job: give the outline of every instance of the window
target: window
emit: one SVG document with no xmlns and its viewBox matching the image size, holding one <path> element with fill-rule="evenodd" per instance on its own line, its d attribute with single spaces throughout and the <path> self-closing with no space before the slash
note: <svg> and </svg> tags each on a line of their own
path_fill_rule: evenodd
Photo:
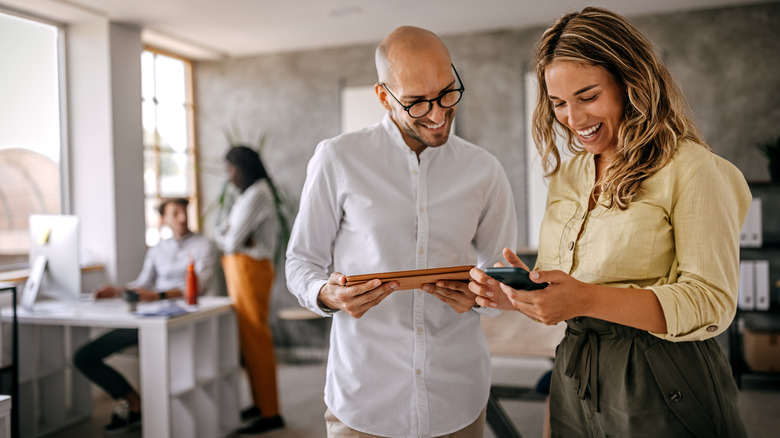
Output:
<svg viewBox="0 0 780 438">
<path fill-rule="evenodd" d="M 187 60 L 148 48 L 142 52 L 142 112 L 143 124 L 146 240 L 147 246 L 153 246 L 162 238 L 170 237 L 171 230 L 162 227 L 157 209 L 162 199 L 174 197 L 188 198 L 190 202 L 189 213 L 190 228 L 197 231 L 198 205 L 197 180 L 195 176 L 196 154 L 194 143 L 194 111 L 192 85 L 192 64 Z"/>
<path fill-rule="evenodd" d="M 29 214 L 58 214 L 63 212 L 65 187 L 63 183 L 65 171 L 63 137 L 61 133 L 61 112 L 60 57 L 63 31 L 56 25 L 0 11 L 0 113 L 0 212 L 0 267 L 11 269 L 26 266 L 29 249 Z"/>
</svg>

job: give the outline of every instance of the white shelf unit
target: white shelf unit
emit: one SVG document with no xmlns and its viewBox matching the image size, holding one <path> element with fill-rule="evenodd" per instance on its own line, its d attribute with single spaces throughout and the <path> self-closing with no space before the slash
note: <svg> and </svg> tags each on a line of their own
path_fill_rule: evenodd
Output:
<svg viewBox="0 0 780 438">
<path fill-rule="evenodd" d="M 11 408 L 11 397 L 6 395 L 0 395 L 0 438 L 11 438 L 11 416 L 10 412 Z"/>
<path fill-rule="evenodd" d="M 240 425 L 238 384 L 241 372 L 237 336 L 237 322 L 228 297 L 209 297 L 203 299 L 197 312 L 173 318 L 156 317 L 142 318 L 129 314 L 124 306 L 92 308 L 82 305 L 50 312 L 20 314 L 18 329 L 20 385 L 19 390 L 20 435 L 24 438 L 46 436 L 89 418 L 92 410 L 90 383 L 72 364 L 73 352 L 90 340 L 90 327 L 139 329 L 139 350 L 141 365 L 141 388 L 144 436 L 167 437 L 209 438 L 231 436 Z M 10 309 L 3 309 L 3 316 L 3 351 L 4 363 L 10 363 Z"/>
<path fill-rule="evenodd" d="M 178 326 L 170 330 L 169 357 L 169 370 L 171 394 L 170 400 L 172 437 L 204 438 L 230 435 L 240 426 L 237 384 L 241 372 L 237 339 L 237 324 L 234 313 L 230 312 L 191 324 Z"/>
<path fill-rule="evenodd" d="M 82 389 L 87 382 L 72 365 L 71 357 L 76 348 L 83 343 L 88 330 L 80 327 L 54 326 L 19 324 L 19 413 L 19 431 L 21 437 L 32 437 L 45 436 L 74 424 L 88 419 L 91 414 L 90 391 Z M 4 349 L 4 362 L 10 362 L 10 350 Z M 3 333 L 10 333 L 10 324 L 4 324 Z"/>
</svg>

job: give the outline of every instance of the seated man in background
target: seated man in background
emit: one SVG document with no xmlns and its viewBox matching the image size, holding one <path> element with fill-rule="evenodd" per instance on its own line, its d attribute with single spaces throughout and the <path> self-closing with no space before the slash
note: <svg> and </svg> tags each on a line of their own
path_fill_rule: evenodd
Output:
<svg viewBox="0 0 780 438">
<path fill-rule="evenodd" d="M 201 293 L 207 290 L 213 271 L 213 246 L 206 236 L 193 233 L 188 227 L 187 199 L 174 198 L 162 202 L 159 211 L 163 223 L 173 231 L 173 238 L 163 240 L 147 251 L 142 269 L 137 279 L 130 283 L 124 288 L 111 285 L 105 286 L 96 291 L 96 298 L 117 298 L 122 296 L 122 291 L 127 289 L 137 292 L 141 301 L 184 297 L 188 264 L 193 262 L 198 280 L 198 289 Z M 122 375 L 103 362 L 105 358 L 128 347 L 138 344 L 138 329 L 115 329 L 81 347 L 74 355 L 74 364 L 88 379 L 99 386 L 115 400 L 122 400 L 114 410 L 110 423 L 103 428 L 107 434 L 116 435 L 140 428 L 141 422 L 141 397 Z"/>
</svg>

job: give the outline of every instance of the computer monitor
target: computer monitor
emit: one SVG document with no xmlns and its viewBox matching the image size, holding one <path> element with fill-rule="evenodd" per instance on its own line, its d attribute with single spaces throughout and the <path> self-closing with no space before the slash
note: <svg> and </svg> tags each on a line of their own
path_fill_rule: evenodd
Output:
<svg viewBox="0 0 780 438">
<path fill-rule="evenodd" d="M 66 301 L 78 301 L 81 291 L 81 272 L 79 258 L 79 222 L 77 216 L 67 215 L 30 215 L 29 221 L 30 229 L 30 247 L 29 258 L 31 270 L 31 274 L 21 300 L 24 307 L 31 307 L 38 295 Z"/>
</svg>

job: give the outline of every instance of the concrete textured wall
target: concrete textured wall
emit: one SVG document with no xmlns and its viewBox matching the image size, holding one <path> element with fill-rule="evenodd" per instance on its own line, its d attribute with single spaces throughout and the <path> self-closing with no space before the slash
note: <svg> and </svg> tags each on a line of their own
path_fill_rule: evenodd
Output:
<svg viewBox="0 0 780 438">
<path fill-rule="evenodd" d="M 747 7 L 737 7 L 698 12 L 640 18 L 635 21 L 660 48 L 668 65 L 678 80 L 692 108 L 694 118 L 710 146 L 720 155 L 734 163 L 745 175 L 748 180 L 769 180 L 766 161 L 755 147 L 757 143 L 780 137 L 780 30 L 780 3 Z"/>
<path fill-rule="evenodd" d="M 281 188 L 297 200 L 304 181 L 306 165 L 318 141 L 339 134 L 339 100 L 341 87 L 374 84 L 373 45 L 259 56 L 218 62 L 202 62 L 196 64 L 196 85 L 198 140 L 202 162 L 220 165 L 227 146 L 224 131 L 235 125 L 246 139 L 253 140 L 262 132 L 268 135 L 263 157 L 272 176 Z M 768 180 L 766 162 L 754 146 L 758 142 L 780 135 L 780 16 L 780 3 L 766 4 L 633 18 L 634 22 L 655 42 L 688 98 L 694 118 L 713 149 L 739 167 L 748 180 Z M 520 245 L 525 244 L 526 210 L 524 142 L 527 116 L 524 109 L 525 94 L 523 76 L 528 69 L 534 46 L 544 27 L 444 37 L 467 90 L 455 116 L 457 133 L 500 157 L 514 189 L 520 228 Z M 202 195 L 206 203 L 215 198 L 224 175 L 201 174 Z M 274 298 L 276 305 L 294 305 L 294 299 L 290 295 Z M 278 291 L 283 291 L 284 284 L 277 284 Z"/>
</svg>

